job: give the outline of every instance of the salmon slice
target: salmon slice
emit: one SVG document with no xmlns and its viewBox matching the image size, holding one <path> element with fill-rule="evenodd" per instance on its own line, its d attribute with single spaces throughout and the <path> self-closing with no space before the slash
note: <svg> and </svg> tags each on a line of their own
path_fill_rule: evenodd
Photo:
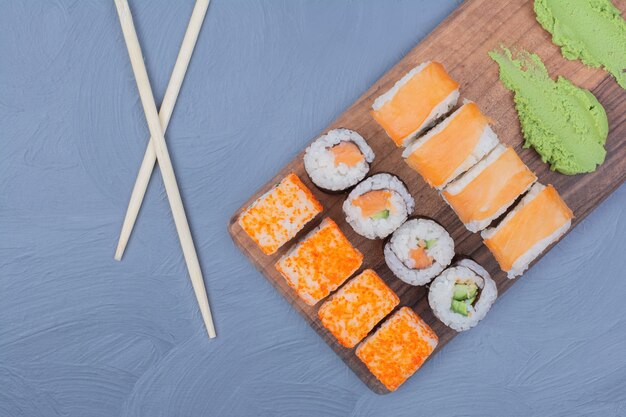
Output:
<svg viewBox="0 0 626 417">
<path fill-rule="evenodd" d="M 559 195 L 555 188 L 551 185 L 545 186 L 536 183 L 531 189 L 528 194 L 515 209 L 505 218 L 497 228 L 488 229 L 483 232 L 484 243 L 490 250 L 498 262 L 502 270 L 509 272 L 509 277 L 521 274 L 528 264 L 541 253 L 540 252 L 561 236 L 569 225 L 573 217 L 573 213 Z M 515 263 L 523 257 L 524 265 L 520 266 Z M 521 268 L 521 272 L 511 274 L 511 271 L 518 272 Z"/>
<path fill-rule="evenodd" d="M 377 99 L 372 108 L 371 114 L 397 146 L 405 146 L 407 141 L 440 115 L 434 115 L 438 106 L 445 102 L 448 97 L 458 90 L 459 84 L 451 78 L 439 62 L 430 62 L 423 65 L 420 71 L 418 66 L 402 79 L 389 91 Z M 445 111 L 456 103 L 456 96 L 450 106 L 446 106 Z"/>
<path fill-rule="evenodd" d="M 486 150 L 476 151 L 482 136 L 491 121 L 480 110 L 474 102 L 468 102 L 442 123 L 440 128 L 436 128 L 407 149 L 403 155 L 406 159 L 407 164 L 421 175 L 429 185 L 439 188 L 470 167 L 494 147 L 495 143 Z M 474 153 L 475 161 L 467 165 Z"/>
<path fill-rule="evenodd" d="M 351 280 L 325 302 L 318 311 L 318 316 L 323 324 L 337 339 L 339 343 L 348 348 L 352 348 L 366 336 L 374 327 L 380 321 L 396 307 L 400 301 L 398 297 L 373 270 L 367 269 Z"/>
<path fill-rule="evenodd" d="M 347 141 L 343 141 L 329 149 L 334 156 L 334 165 L 337 166 L 343 163 L 349 167 L 352 167 L 364 160 L 364 156 L 361 152 L 359 148 L 355 143 Z"/>
<path fill-rule="evenodd" d="M 513 148 L 499 145 L 491 154 L 444 190 L 442 195 L 470 231 L 477 231 L 487 226 L 492 220 L 500 215 L 522 194 L 537 180 L 536 176 L 523 162 Z"/>
<path fill-rule="evenodd" d="M 433 263 L 433 259 L 426 251 L 424 245 L 423 247 L 421 242 L 417 247 L 410 250 L 410 255 L 415 263 L 414 269 L 422 269 L 431 266 Z"/>
<path fill-rule="evenodd" d="M 390 391 L 394 391 L 422 366 L 425 361 L 434 350 L 438 343 L 438 338 L 434 331 L 409 307 L 402 307 L 393 316 L 383 323 L 379 329 L 360 344 L 356 351 L 357 356 L 368 368 Z"/>
<path fill-rule="evenodd" d="M 375 190 L 364 193 L 352 201 L 352 204 L 360 208 L 363 217 L 371 217 L 384 211 L 393 209 L 390 200 L 392 195 L 390 190 Z"/>
</svg>

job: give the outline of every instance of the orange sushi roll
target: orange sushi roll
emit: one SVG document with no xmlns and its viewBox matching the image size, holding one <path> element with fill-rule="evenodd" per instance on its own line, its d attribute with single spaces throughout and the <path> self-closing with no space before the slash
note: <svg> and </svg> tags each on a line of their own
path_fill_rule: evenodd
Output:
<svg viewBox="0 0 626 417">
<path fill-rule="evenodd" d="M 295 174 L 291 173 L 273 188 L 258 199 L 239 216 L 238 223 L 242 228 L 257 244 L 265 254 L 273 254 L 284 244 L 291 239 L 310 221 L 323 210 L 322 206 L 311 192 Z"/>
<path fill-rule="evenodd" d="M 360 267 L 364 256 L 351 244 L 333 220 L 327 218 L 322 221 L 320 226 L 311 232 L 299 243 L 288 251 L 276 264 L 277 270 L 281 273 L 288 283 L 307 304 L 313 305 L 327 296 L 336 289 Z"/>
<path fill-rule="evenodd" d="M 380 321 L 396 307 L 400 301 L 398 297 L 373 270 L 367 269 L 349 282 L 322 304 L 318 312 L 319 317 L 323 325 L 336 337 L 340 344 L 348 348 L 352 348 L 366 336 L 374 327 Z"/>
<path fill-rule="evenodd" d="M 414 373 L 418 370 L 438 345 L 438 337 L 430 327 L 409 307 L 403 307 L 390 318 L 382 324 L 377 331 L 362 342 L 356 350 L 356 354 L 372 373 L 389 391 L 394 391 Z"/>
<path fill-rule="evenodd" d="M 498 143 L 498 138 L 489 125 L 490 121 L 473 102 L 467 102 L 451 115 L 423 136 L 409 146 L 403 153 L 406 163 L 421 175 L 430 186 L 440 189 L 474 165 L 495 147 Z"/>
<path fill-rule="evenodd" d="M 457 102 L 459 95 L 459 84 L 451 78 L 442 65 L 437 62 L 426 62 L 413 69 L 401 79 L 388 91 L 376 99 L 373 103 L 371 113 L 373 117 L 397 146 L 407 146 L 409 142 L 451 109 Z"/>
<path fill-rule="evenodd" d="M 499 144 L 492 152 L 476 165 L 456 180 L 449 184 L 442 192 L 442 196 L 454 210 L 469 231 L 476 232 L 482 230 L 507 210 L 520 195 L 527 191 L 537 179 L 535 175 L 523 162 L 517 154 L 514 149 Z"/>
<path fill-rule="evenodd" d="M 551 244 L 559 239 L 570 228 L 573 213 L 559 195 L 553 186 L 536 183 L 513 210 L 503 219 L 497 227 L 484 230 L 482 236 L 485 244 L 490 250 L 498 262 L 502 270 L 508 273 L 508 278 L 513 278 L 522 274 L 533 260 L 538 256 Z"/>
</svg>

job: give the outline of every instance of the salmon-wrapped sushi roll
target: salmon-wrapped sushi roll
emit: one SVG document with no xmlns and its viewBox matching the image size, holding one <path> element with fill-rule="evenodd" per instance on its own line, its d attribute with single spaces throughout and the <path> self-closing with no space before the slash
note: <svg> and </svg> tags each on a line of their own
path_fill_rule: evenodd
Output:
<svg viewBox="0 0 626 417">
<path fill-rule="evenodd" d="M 490 121 L 473 102 L 467 102 L 442 122 L 412 144 L 402 153 L 408 165 L 419 173 L 430 186 L 440 189 L 473 166 L 498 144 L 498 138 L 489 125 Z"/>
<path fill-rule="evenodd" d="M 401 79 L 388 91 L 376 99 L 373 104 L 371 114 L 397 146 L 406 146 L 418 135 L 450 110 L 457 102 L 459 95 L 459 84 L 451 78 L 439 62 L 426 62 L 413 69 Z"/>
<path fill-rule="evenodd" d="M 321 305 L 318 315 L 324 326 L 336 337 L 340 344 L 348 348 L 352 348 L 366 336 L 374 327 L 380 321 L 399 304 L 399 298 L 372 269 L 367 269 L 351 280 Z"/>
<path fill-rule="evenodd" d="M 310 232 L 304 239 L 286 253 L 276 264 L 277 270 L 281 273 L 288 283 L 307 304 L 314 305 L 335 290 L 361 266 L 363 256 L 348 240 L 333 220 L 327 218 L 322 221 L 319 227 Z"/>
<path fill-rule="evenodd" d="M 238 223 L 242 228 L 262 250 L 266 254 L 273 254 L 284 244 L 291 239 L 311 220 L 322 211 L 323 207 L 310 191 L 295 174 L 291 173 L 273 188 L 260 197 L 239 215 Z"/>
<path fill-rule="evenodd" d="M 438 345 L 438 338 L 434 331 L 409 307 L 403 307 L 381 325 L 377 331 L 362 342 L 356 350 L 356 354 L 378 380 L 382 382 L 388 390 L 394 391 L 414 373 L 418 370 Z"/>
<path fill-rule="evenodd" d="M 570 228 L 573 213 L 559 195 L 553 186 L 536 183 L 513 210 L 501 221 L 497 227 L 484 230 L 482 234 L 485 244 L 490 250 L 498 262 L 502 270 L 508 273 L 508 278 L 513 278 L 522 274 L 533 260 L 537 257 L 551 244 L 558 240 Z"/>
<path fill-rule="evenodd" d="M 469 231 L 474 232 L 482 230 L 507 210 L 514 203 L 517 198 L 528 190 L 537 179 L 535 175 L 523 162 L 517 154 L 514 149 L 499 144 L 492 152 L 476 165 L 456 180 L 449 184 L 442 192 L 442 196 L 454 210 Z"/>
</svg>

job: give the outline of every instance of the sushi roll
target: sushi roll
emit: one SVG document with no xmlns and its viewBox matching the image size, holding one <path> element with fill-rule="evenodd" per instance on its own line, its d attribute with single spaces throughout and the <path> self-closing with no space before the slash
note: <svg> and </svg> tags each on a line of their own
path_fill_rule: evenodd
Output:
<svg viewBox="0 0 626 417">
<path fill-rule="evenodd" d="M 547 247 L 564 235 L 571 225 L 571 221 L 574 216 L 572 212 L 553 186 L 536 183 L 510 213 L 495 227 L 484 230 L 481 234 L 486 245 L 499 263 L 501 269 L 506 272 L 511 279 L 522 274 L 533 260 L 539 256 Z"/>
<path fill-rule="evenodd" d="M 367 269 L 351 280 L 327 300 L 323 303 L 318 312 L 318 316 L 323 324 L 337 339 L 340 344 L 348 348 L 352 348 L 366 336 L 374 327 L 380 321 L 392 311 L 400 302 L 398 297 L 373 270 Z"/>
<path fill-rule="evenodd" d="M 415 202 L 402 181 L 395 176 L 384 173 L 380 173 L 367 178 L 355 187 L 348 196 L 343 205 L 343 209 L 348 222 L 358 234 L 370 239 L 383 238 L 389 235 L 403 223 L 414 210 Z"/>
<path fill-rule="evenodd" d="M 322 221 L 319 227 L 310 232 L 303 240 L 289 250 L 276 264 L 276 268 L 299 296 L 309 305 L 314 305 L 335 290 L 353 274 L 362 264 L 363 256 L 348 240 L 333 220 L 327 218 Z"/>
<path fill-rule="evenodd" d="M 362 342 L 356 350 L 357 357 L 363 362 L 377 379 L 390 391 L 394 391 L 418 370 L 435 349 L 438 343 L 438 338 L 434 331 L 409 307 L 403 307 L 383 323 L 377 331 Z"/>
<path fill-rule="evenodd" d="M 498 138 L 489 125 L 490 121 L 480 110 L 476 104 L 468 101 L 457 110 L 427 133 L 407 147 L 402 155 L 408 165 L 420 174 L 430 186 L 440 189 L 474 165 L 495 147 L 498 143 Z"/>
<path fill-rule="evenodd" d="M 518 197 L 526 192 L 538 178 L 523 162 L 517 154 L 514 149 L 499 144 L 489 155 L 456 180 L 449 184 L 441 193 L 446 202 L 451 206 L 469 231 L 474 232 L 480 231 L 501 215 L 515 202 Z"/>
<path fill-rule="evenodd" d="M 288 175 L 269 191 L 260 197 L 241 213 L 238 220 L 240 226 L 261 249 L 267 255 L 273 254 L 283 245 L 290 240 L 310 221 L 324 209 L 312 193 L 301 181 L 297 175 L 292 173 Z"/>
<path fill-rule="evenodd" d="M 371 113 L 373 117 L 398 147 L 406 146 L 418 135 L 433 124 L 455 106 L 459 96 L 459 84 L 451 78 L 442 65 L 437 62 L 425 62 L 414 68 L 396 83 L 391 89 L 380 96 L 373 103 Z"/>
<path fill-rule="evenodd" d="M 408 284 L 417 286 L 427 284 L 446 267 L 449 265 L 454 255 L 454 241 L 443 227 L 433 220 L 420 218 L 409 220 L 397 229 L 385 245 L 384 250 L 385 261 L 392 272 L 401 280 Z"/>
<path fill-rule="evenodd" d="M 428 298 L 429 303 L 435 316 L 447 326 L 457 331 L 465 331 L 477 325 L 486 315 L 497 298 L 497 286 L 488 273 L 480 265 L 468 259 L 463 259 L 452 267 L 447 269 L 431 283 Z"/>
<path fill-rule="evenodd" d="M 362 180 L 367 174 L 376 155 L 361 135 L 351 130 L 345 129 L 334 129 L 316 139 L 306 150 L 304 157 L 304 166 L 311 180 L 320 188 L 331 191 L 341 191 L 353 186 Z"/>
</svg>

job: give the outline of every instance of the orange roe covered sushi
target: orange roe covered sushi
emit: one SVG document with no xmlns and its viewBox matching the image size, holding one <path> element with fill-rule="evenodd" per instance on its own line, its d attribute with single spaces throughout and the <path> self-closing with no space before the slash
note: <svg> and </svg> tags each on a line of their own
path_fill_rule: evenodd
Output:
<svg viewBox="0 0 626 417">
<path fill-rule="evenodd" d="M 438 337 L 430 327 L 409 307 L 403 307 L 381 325 L 377 331 L 362 342 L 356 350 L 356 354 L 372 373 L 389 391 L 394 391 L 422 366 L 425 361 L 435 349 L 438 343 Z"/>
<path fill-rule="evenodd" d="M 284 244 L 291 239 L 310 221 L 323 210 L 322 206 L 311 192 L 295 174 L 291 173 L 273 188 L 255 201 L 239 216 L 238 223 L 242 228 L 257 244 L 265 254 L 273 254 Z"/>
<path fill-rule="evenodd" d="M 398 297 L 373 270 L 367 269 L 349 282 L 322 304 L 318 312 L 319 317 L 323 325 L 336 337 L 340 344 L 348 348 L 352 348 L 359 342 L 373 329 L 375 325 L 394 309 L 399 303 Z"/>
<path fill-rule="evenodd" d="M 288 283 L 307 304 L 314 305 L 335 290 L 361 266 L 363 256 L 348 240 L 333 220 L 325 218 L 319 227 L 311 232 L 300 242 L 288 251 L 276 264 L 277 270 L 281 273 Z"/>
</svg>

